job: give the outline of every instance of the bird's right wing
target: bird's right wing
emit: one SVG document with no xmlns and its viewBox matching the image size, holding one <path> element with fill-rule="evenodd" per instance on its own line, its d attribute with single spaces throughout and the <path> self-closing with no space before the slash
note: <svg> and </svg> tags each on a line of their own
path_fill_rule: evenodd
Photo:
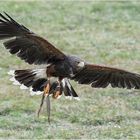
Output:
<svg viewBox="0 0 140 140">
<path fill-rule="evenodd" d="M 124 70 L 113 68 L 102 66 L 89 64 L 85 64 L 85 67 L 72 78 L 73 80 L 78 81 L 79 84 L 91 84 L 92 87 L 99 88 L 104 88 L 108 86 L 109 84 L 113 87 L 126 88 L 130 89 L 131 88 L 140 89 L 140 75 L 138 74 L 132 73 Z"/>
<path fill-rule="evenodd" d="M 8 41 L 4 42 L 4 45 L 6 49 L 8 49 L 11 54 L 15 54 L 19 57 L 26 62 L 30 64 L 45 64 L 52 63 L 58 61 L 63 60 L 65 56 L 65 54 L 63 53 L 46 40 L 43 38 L 35 34 L 28 29 L 24 26 L 18 23 L 7 14 L 5 13 L 6 16 L 0 14 L 0 40 L 4 39 L 8 39 Z"/>
</svg>

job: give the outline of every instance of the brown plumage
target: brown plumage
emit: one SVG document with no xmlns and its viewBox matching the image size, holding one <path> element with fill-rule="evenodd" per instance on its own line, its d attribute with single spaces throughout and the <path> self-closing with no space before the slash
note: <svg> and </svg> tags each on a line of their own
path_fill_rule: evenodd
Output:
<svg viewBox="0 0 140 140">
<path fill-rule="evenodd" d="M 26 62 L 30 64 L 45 64 L 50 66 L 46 66 L 46 75 L 50 77 L 58 77 L 59 80 L 62 81 L 62 79 L 66 78 L 78 81 L 79 84 L 89 84 L 93 87 L 100 88 L 98 87 L 104 88 L 108 86 L 109 84 L 113 87 L 125 88 L 132 89 L 130 88 L 140 89 L 140 75 L 123 70 L 119 69 L 102 66 L 97 65 L 89 64 L 78 58 L 74 56 L 70 56 L 66 55 L 45 39 L 37 35 L 28 29 L 24 26 L 18 23 L 7 14 L 5 13 L 6 16 L 0 14 L 1 19 L 0 20 L 0 39 L 8 39 L 8 41 L 5 41 L 4 44 L 5 48 L 8 49 L 11 54 L 15 54 Z M 16 77 L 15 75 L 16 80 L 17 80 L 21 83 L 28 86 L 33 85 L 35 73 L 28 75 L 28 73 L 31 70 L 26 71 L 22 70 L 15 71 Z M 20 75 L 20 72 L 28 72 L 23 75 Z M 24 76 L 24 78 L 20 77 Z M 45 76 L 42 78 L 46 78 Z"/>
<path fill-rule="evenodd" d="M 64 54 L 56 48 L 50 43 L 46 40 L 35 34 L 28 29 L 24 26 L 19 24 L 14 20 L 7 14 L 6 14 L 8 18 L 7 18 L 1 14 L 0 13 L 0 17 L 3 19 L 0 19 L 0 39 L 4 39 L 12 37 L 16 37 L 16 38 L 8 40 L 9 41 L 4 42 L 4 46 L 9 50 L 11 54 L 18 54 L 16 55 L 30 64 L 41 64 L 51 63 L 52 61 L 56 61 L 60 60 L 64 58 Z"/>
<path fill-rule="evenodd" d="M 71 85 L 68 79 L 78 81 L 79 84 L 89 84 L 93 87 L 98 88 L 106 88 L 109 84 L 113 87 L 125 88 L 132 89 L 130 88 L 140 89 L 140 75 L 123 70 L 119 69 L 96 65 L 90 64 L 82 60 L 77 57 L 65 54 L 58 49 L 47 40 L 39 36 L 28 29 L 24 26 L 18 23 L 7 14 L 0 14 L 0 40 L 7 39 L 4 43 L 5 48 L 8 49 L 11 54 L 14 54 L 26 62 L 30 64 L 36 64 L 38 65 L 43 64 L 46 66 L 42 69 L 30 70 L 16 70 L 14 73 L 15 78 L 19 83 L 24 85 L 28 87 L 32 87 L 33 91 L 45 91 L 43 96 L 42 101 L 44 100 L 44 96 L 48 96 L 50 93 L 53 94 L 53 97 L 56 98 L 64 92 L 64 95 L 67 96 L 78 97 L 78 96 Z M 58 77 L 57 85 L 56 81 L 51 83 L 50 77 Z"/>
<path fill-rule="evenodd" d="M 82 70 L 73 77 L 74 80 L 78 81 L 79 84 L 91 84 L 92 87 L 99 88 L 104 88 L 108 86 L 109 84 L 113 87 L 126 88 L 130 89 L 132 88 L 139 89 L 140 87 L 140 75 L 134 73 L 128 72 L 124 70 L 113 68 L 102 66 L 87 64 L 86 64 L 83 70 Z"/>
</svg>

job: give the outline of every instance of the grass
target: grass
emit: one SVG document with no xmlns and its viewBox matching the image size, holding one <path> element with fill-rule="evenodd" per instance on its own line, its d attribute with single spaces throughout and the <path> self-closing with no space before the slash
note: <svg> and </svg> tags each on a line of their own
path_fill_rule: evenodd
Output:
<svg viewBox="0 0 140 140">
<path fill-rule="evenodd" d="M 52 106 L 51 119 L 51 123 L 49 126 L 47 120 L 45 107 L 39 119 L 35 116 L 40 103 L 40 97 L 31 97 L 28 91 L 23 91 L 19 90 L 19 87 L 12 85 L 7 74 L 9 69 L 23 69 L 35 66 L 30 66 L 14 56 L 12 56 L 6 51 L 1 42 L 0 49 L 0 130 L 0 138 L 33 139 L 84 139 L 140 139 L 140 91 L 121 89 L 113 89 L 109 87 L 105 89 L 93 89 L 89 86 L 79 85 L 74 82 L 72 82 L 82 101 L 67 100 L 63 97 L 59 100 L 55 100 L 51 99 Z M 68 54 L 74 54 L 86 60 L 95 64 L 101 64 L 126 69 L 126 70 L 140 73 L 140 39 L 140 3 L 132 1 L 120 2 L 90 1 L 86 2 L 82 1 L 45 1 L 30 1 L 26 2 L 22 1 L 0 1 L 0 12 L 5 11 L 15 18 L 15 19 L 29 28 L 33 31 L 45 37 L 60 49 Z"/>
</svg>

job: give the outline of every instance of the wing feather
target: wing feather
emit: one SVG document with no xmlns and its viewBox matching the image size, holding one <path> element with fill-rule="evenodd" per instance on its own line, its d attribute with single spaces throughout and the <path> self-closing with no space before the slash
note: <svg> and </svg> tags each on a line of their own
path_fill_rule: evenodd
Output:
<svg viewBox="0 0 140 140">
<path fill-rule="evenodd" d="M 64 53 L 63 53 L 55 47 L 49 42 L 43 38 L 35 34 L 28 29 L 24 26 L 19 24 L 6 13 L 4 14 L 6 15 L 0 14 L 0 40 L 4 39 L 8 39 L 8 41 L 4 42 L 4 45 L 6 49 L 8 49 L 11 54 L 15 54 L 19 57 L 26 62 L 30 64 L 41 64 L 52 63 L 58 61 L 63 60 L 65 56 Z"/>
<path fill-rule="evenodd" d="M 79 82 L 77 83 L 84 84 L 91 84 L 92 87 L 99 88 L 104 88 L 108 86 L 109 84 L 113 87 L 125 88 L 132 89 L 130 88 L 140 89 L 140 75 L 138 74 L 129 72 L 124 70 L 108 67 L 96 65 L 88 64 L 86 64 L 85 67 L 72 78 L 74 80 Z"/>
</svg>

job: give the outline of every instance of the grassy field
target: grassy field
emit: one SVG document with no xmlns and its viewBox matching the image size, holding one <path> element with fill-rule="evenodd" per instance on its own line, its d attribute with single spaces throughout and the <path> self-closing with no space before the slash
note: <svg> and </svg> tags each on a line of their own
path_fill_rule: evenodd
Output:
<svg viewBox="0 0 140 140">
<path fill-rule="evenodd" d="M 19 87 L 12 85 L 7 74 L 8 70 L 13 69 L 23 69 L 31 67 L 15 56 L 11 56 L 4 48 L 1 41 L 0 48 L 0 138 L 24 138 L 29 139 L 33 138 L 72 139 L 140 139 L 140 91 L 121 89 L 113 89 L 109 87 L 105 89 L 93 89 L 89 86 L 79 85 L 72 81 L 72 83 L 81 99 L 80 101 L 71 100 L 67 100 L 63 97 L 59 100 L 55 100 L 51 99 L 52 106 L 51 115 L 51 124 L 48 125 L 45 106 L 39 119 L 36 116 L 36 112 L 39 106 L 41 97 L 37 96 L 30 96 L 28 91 L 23 91 L 19 90 Z M 38 1 L 24 2 L 0 1 L 0 12 L 5 11 L 15 18 L 19 22 L 23 24 L 35 32 L 45 37 L 61 50 L 69 54 L 74 54 L 95 64 L 99 64 L 122 68 L 131 71 L 140 73 L 140 2 L 135 2 L 131 1 L 127 2 L 100 2 L 95 1 L 91 2 L 69 1 Z"/>
</svg>

